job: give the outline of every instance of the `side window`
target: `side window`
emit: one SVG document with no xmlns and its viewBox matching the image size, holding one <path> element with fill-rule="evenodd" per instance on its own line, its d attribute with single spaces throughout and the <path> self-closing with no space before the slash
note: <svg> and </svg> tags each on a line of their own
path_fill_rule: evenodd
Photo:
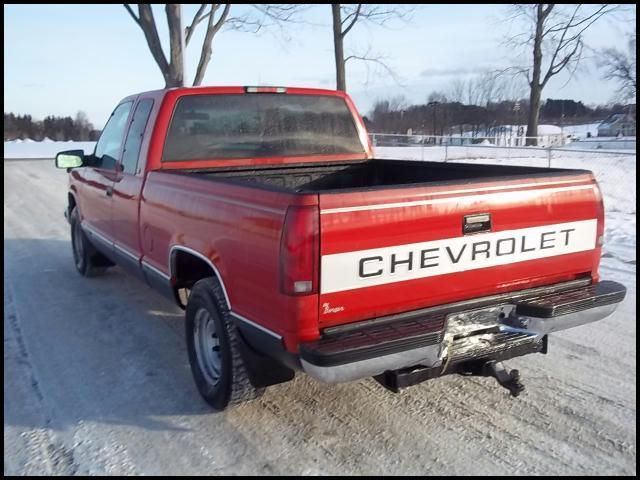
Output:
<svg viewBox="0 0 640 480">
<path fill-rule="evenodd" d="M 100 137 L 97 143 L 94 155 L 95 159 L 94 166 L 108 169 L 115 168 L 120 150 L 124 137 L 126 124 L 133 102 L 128 102 L 119 105 L 114 111 L 104 128 Z"/>
<path fill-rule="evenodd" d="M 153 99 L 145 99 L 139 102 L 134 112 L 133 119 L 130 126 L 125 145 L 122 161 L 123 171 L 132 174 L 136 173 L 139 154 L 145 129 L 153 104 Z"/>
</svg>

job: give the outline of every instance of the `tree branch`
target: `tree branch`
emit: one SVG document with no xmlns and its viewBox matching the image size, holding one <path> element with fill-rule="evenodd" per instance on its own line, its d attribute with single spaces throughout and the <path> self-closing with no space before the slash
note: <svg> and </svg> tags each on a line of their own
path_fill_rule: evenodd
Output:
<svg viewBox="0 0 640 480">
<path fill-rule="evenodd" d="M 212 37 L 218 32 L 223 25 L 227 18 L 229 13 L 230 8 L 230 4 L 225 4 L 225 8 L 220 18 L 215 24 L 213 27 L 213 32 Z M 211 22 L 208 24 L 211 25 Z M 213 17 L 213 13 L 212 11 L 212 15 Z M 217 6 L 216 9 L 218 8 Z"/>
<path fill-rule="evenodd" d="M 158 34 L 152 10 L 150 4 L 138 4 L 139 16 L 137 19 L 132 15 L 143 32 L 150 50 L 165 80 L 166 85 L 170 87 L 170 76 L 169 65 L 164 54 Z M 132 13 L 127 4 L 125 7 L 130 14 Z"/>
<path fill-rule="evenodd" d="M 345 65 L 349 60 L 357 60 L 365 62 L 367 65 L 367 82 L 368 84 L 369 73 L 369 69 L 368 64 L 372 63 L 377 65 L 383 68 L 386 72 L 398 85 L 402 86 L 402 82 L 398 76 L 389 65 L 384 62 L 382 56 L 370 56 L 370 48 L 364 55 L 360 55 L 352 54 L 346 57 L 344 61 Z"/>
<path fill-rule="evenodd" d="M 345 29 L 341 32 L 341 36 L 344 38 L 350 30 L 351 30 L 358 20 L 361 10 L 362 4 L 358 4 L 357 8 L 354 14 L 353 15 L 353 19 L 346 29 Z M 346 21 L 346 17 L 343 22 Z"/>
<path fill-rule="evenodd" d="M 215 11 L 219 8 L 219 4 L 211 4 L 211 10 L 208 16 L 208 22 L 207 29 L 203 43 L 201 54 L 196 73 L 193 84 L 195 86 L 201 85 L 206 69 L 211 57 L 212 51 L 212 45 L 213 39 L 216 34 L 224 24 L 227 21 L 230 9 L 230 4 L 226 4 L 222 13 L 218 20 L 214 25 L 214 19 Z"/>
<path fill-rule="evenodd" d="M 186 27 L 185 32 L 185 46 L 188 45 L 192 35 L 195 28 L 205 17 L 201 17 L 202 13 L 206 7 L 207 4 L 201 4 L 195 15 L 191 25 Z"/>
<path fill-rule="evenodd" d="M 134 13 L 129 4 L 123 4 L 123 5 L 127 11 L 138 25 L 141 25 L 140 20 Z"/>
<path fill-rule="evenodd" d="M 570 27 L 571 23 L 574 19 L 582 5 L 578 5 L 574 11 L 569 22 L 566 23 L 564 28 L 560 39 L 554 51 L 551 59 L 549 68 L 541 84 L 543 87 L 546 83 L 553 74 L 553 66 L 556 58 L 560 51 L 564 48 L 563 42 L 566 34 Z"/>
</svg>

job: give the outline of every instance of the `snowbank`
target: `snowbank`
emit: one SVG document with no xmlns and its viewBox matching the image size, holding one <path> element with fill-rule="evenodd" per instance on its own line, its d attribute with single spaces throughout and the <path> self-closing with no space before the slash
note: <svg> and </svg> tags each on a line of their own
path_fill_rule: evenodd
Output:
<svg viewBox="0 0 640 480">
<path fill-rule="evenodd" d="M 41 142 L 36 142 L 30 139 L 9 141 L 4 143 L 4 159 L 31 159 L 36 158 L 49 159 L 53 159 L 58 152 L 67 150 L 82 149 L 86 154 L 94 152 L 95 142 L 54 141 L 48 138 Z"/>
</svg>

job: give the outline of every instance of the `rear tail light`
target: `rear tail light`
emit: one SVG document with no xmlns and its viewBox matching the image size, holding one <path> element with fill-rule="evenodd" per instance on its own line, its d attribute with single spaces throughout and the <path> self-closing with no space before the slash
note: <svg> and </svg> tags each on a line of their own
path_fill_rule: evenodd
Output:
<svg viewBox="0 0 640 480">
<path fill-rule="evenodd" d="M 604 236 L 605 222 L 603 198 L 601 191 L 598 184 L 594 178 L 594 189 L 596 204 L 596 210 L 597 222 L 598 220 L 596 235 L 596 248 L 602 248 L 604 244 Z M 596 283 L 600 280 L 599 269 L 600 257 L 599 255 L 591 272 L 592 281 Z"/>
<path fill-rule="evenodd" d="M 598 183 L 594 180 L 593 186 L 596 199 L 596 208 L 598 224 L 597 231 L 597 236 L 604 236 L 604 225 L 605 219 L 604 210 L 603 197 Z"/>
<path fill-rule="evenodd" d="M 319 234 L 318 218 L 319 214 L 317 206 L 305 206 L 301 207 L 293 206 L 288 209 L 286 214 L 280 248 L 280 285 L 282 293 L 289 295 L 305 295 L 317 293 L 318 289 Z"/>
</svg>

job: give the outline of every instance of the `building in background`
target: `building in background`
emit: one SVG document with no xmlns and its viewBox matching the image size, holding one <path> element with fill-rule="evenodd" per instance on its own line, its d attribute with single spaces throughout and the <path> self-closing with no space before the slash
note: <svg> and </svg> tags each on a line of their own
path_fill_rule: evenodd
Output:
<svg viewBox="0 0 640 480">
<path fill-rule="evenodd" d="M 598 136 L 610 137 L 615 136 L 636 136 L 636 128 L 635 105 L 629 105 L 626 113 L 616 113 L 611 115 L 598 126 Z"/>
</svg>

